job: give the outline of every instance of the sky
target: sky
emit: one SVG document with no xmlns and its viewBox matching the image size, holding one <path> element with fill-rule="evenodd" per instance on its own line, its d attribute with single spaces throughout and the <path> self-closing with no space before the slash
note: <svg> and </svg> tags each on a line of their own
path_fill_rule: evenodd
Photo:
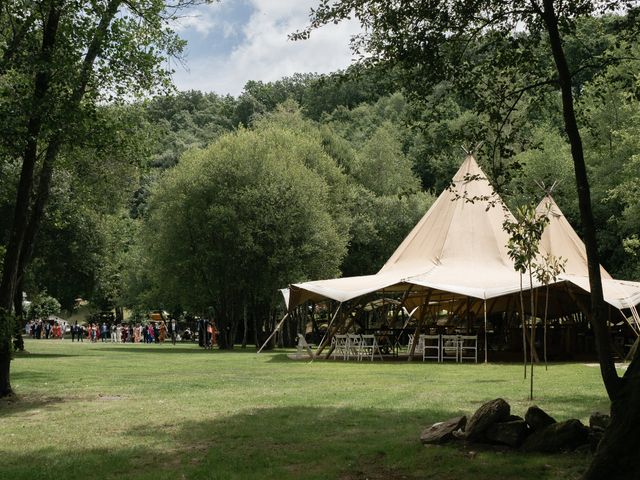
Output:
<svg viewBox="0 0 640 480">
<path fill-rule="evenodd" d="M 184 65 L 175 62 L 171 65 L 175 69 L 174 82 L 179 91 L 193 89 L 221 94 L 240 95 L 247 80 L 273 81 L 297 73 L 328 73 L 348 67 L 354 58 L 348 46 L 350 37 L 360 31 L 359 23 L 352 21 L 327 26 L 313 32 L 309 40 L 292 42 L 287 38 L 289 34 L 306 26 L 311 8 L 318 5 L 319 0 L 222 0 L 218 3 L 198 6 L 187 11 L 174 27 L 183 39 L 187 40 Z"/>
</svg>

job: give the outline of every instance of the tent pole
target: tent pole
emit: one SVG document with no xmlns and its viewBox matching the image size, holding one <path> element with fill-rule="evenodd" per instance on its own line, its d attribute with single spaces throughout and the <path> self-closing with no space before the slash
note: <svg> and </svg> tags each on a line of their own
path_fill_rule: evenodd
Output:
<svg viewBox="0 0 640 480">
<path fill-rule="evenodd" d="M 484 346 L 485 360 L 485 364 L 488 363 L 488 352 L 487 347 L 488 349 L 487 334 L 487 310 L 486 297 L 483 302 L 484 306 Z"/>
<path fill-rule="evenodd" d="M 331 334 L 329 338 L 327 338 L 327 337 L 334 322 L 339 312 L 342 305 L 342 302 L 340 302 L 328 326 L 324 336 L 319 344 L 316 352 L 316 356 L 319 356 L 325 346 L 325 344 L 324 346 L 325 340 L 329 340 L 332 336 Z"/>
<path fill-rule="evenodd" d="M 408 361 L 412 361 L 417 346 L 419 342 L 420 333 L 423 323 L 425 317 L 427 313 L 429 302 L 433 292 L 433 290 L 429 290 L 427 294 L 424 302 L 422 311 L 420 313 L 417 324 L 412 345 L 411 346 L 409 354 Z"/>
<path fill-rule="evenodd" d="M 289 315 L 289 313 L 287 313 L 277 325 L 273 332 L 270 335 L 264 343 L 260 348 L 257 353 L 259 354 L 267 344 L 277 332 L 281 327 L 284 322 Z"/>
</svg>

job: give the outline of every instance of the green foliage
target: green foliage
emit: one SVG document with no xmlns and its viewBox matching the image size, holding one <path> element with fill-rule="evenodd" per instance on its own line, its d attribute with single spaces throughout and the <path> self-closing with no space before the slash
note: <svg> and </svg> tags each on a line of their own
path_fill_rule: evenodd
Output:
<svg viewBox="0 0 640 480">
<path fill-rule="evenodd" d="M 509 256 L 514 262 L 514 268 L 522 274 L 528 272 L 533 273 L 532 266 L 539 251 L 539 243 L 543 232 L 549 221 L 548 216 L 543 214 L 539 215 L 533 205 L 524 205 L 517 208 L 515 212 L 515 220 L 507 219 L 503 222 L 503 228 L 510 236 L 507 246 Z"/>
<path fill-rule="evenodd" d="M 44 291 L 37 294 L 31 298 L 31 303 L 29 306 L 27 313 L 27 319 L 32 320 L 42 320 L 46 319 L 50 316 L 59 314 L 61 309 L 60 302 L 55 298 L 46 293 L 48 292 Z"/>
<path fill-rule="evenodd" d="M 258 130 L 243 130 L 224 136 L 206 150 L 193 150 L 185 155 L 178 166 L 167 172 L 154 188 L 142 236 L 148 259 L 145 263 L 156 291 L 167 302 L 175 302 L 200 311 L 209 305 L 217 307 L 219 317 L 235 320 L 231 311 L 221 305 L 240 304 L 248 297 L 261 298 L 271 305 L 275 300 L 275 287 L 302 280 L 336 275 L 346 250 L 347 231 L 334 218 L 345 216 L 333 195 L 343 175 L 313 136 L 279 127 L 266 125 Z"/>
</svg>

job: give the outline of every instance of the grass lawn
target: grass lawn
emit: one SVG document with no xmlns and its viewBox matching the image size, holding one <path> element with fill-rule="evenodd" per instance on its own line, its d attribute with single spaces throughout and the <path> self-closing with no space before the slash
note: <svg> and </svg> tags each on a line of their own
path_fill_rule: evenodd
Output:
<svg viewBox="0 0 640 480">
<path fill-rule="evenodd" d="M 522 365 L 431 364 L 400 362 L 383 363 L 318 361 L 311 363 L 289 360 L 283 351 L 257 354 L 252 350 L 228 352 L 202 351 L 194 344 L 168 345 L 99 344 L 26 340 L 27 354 L 18 354 L 12 364 L 12 384 L 19 397 L 12 401 L 0 401 L 0 479 L 252 479 L 563 479 L 577 479 L 589 461 L 588 453 L 545 455 L 495 452 L 488 450 L 473 452 L 458 446 L 424 447 L 418 442 L 421 431 L 430 424 L 462 413 L 469 414 L 485 401 L 501 396 L 512 405 L 512 413 L 523 415 L 528 405 L 528 381 L 523 380 Z M 553 364 L 546 373 L 543 366 L 536 369 L 536 403 L 559 420 L 578 418 L 586 422 L 591 411 L 609 409 L 598 369 L 580 364 Z"/>
</svg>

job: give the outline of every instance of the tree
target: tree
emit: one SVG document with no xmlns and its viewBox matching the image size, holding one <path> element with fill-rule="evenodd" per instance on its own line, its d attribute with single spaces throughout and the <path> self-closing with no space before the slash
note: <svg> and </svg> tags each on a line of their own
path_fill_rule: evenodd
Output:
<svg viewBox="0 0 640 480">
<path fill-rule="evenodd" d="M 271 313 L 279 299 L 272 287 L 313 278 L 336 275 L 346 251 L 348 230 L 340 218 L 346 217 L 335 193 L 347 181 L 335 163 L 324 151 L 318 137 L 303 131 L 297 131 L 265 120 L 261 127 L 225 135 L 207 149 L 188 151 L 174 169 L 168 170 L 153 189 L 140 244 L 145 246 L 147 259 L 142 265 L 152 277 L 149 282 L 156 298 L 168 303 L 180 304 L 194 311 L 207 313 L 211 306 L 219 329 L 221 348 L 232 348 L 244 311 L 250 312 L 254 337 L 258 341 L 260 332 L 270 328 Z"/>
<path fill-rule="evenodd" d="M 547 215 L 539 215 L 536 211 L 535 206 L 526 205 L 516 209 L 515 220 L 506 219 L 503 223 L 503 228 L 510 236 L 507 247 L 509 256 L 514 261 L 514 267 L 520 274 L 521 325 L 522 323 L 524 363 L 524 378 L 526 378 L 526 325 L 525 321 L 523 296 L 522 275 L 528 272 L 529 280 L 530 314 L 530 345 L 529 349 L 530 367 L 530 400 L 533 400 L 533 382 L 535 346 L 535 334 L 536 316 L 533 285 L 533 280 L 536 256 L 539 252 L 539 244 L 544 230 L 549 221 Z"/>
<path fill-rule="evenodd" d="M 61 307 L 60 302 L 55 298 L 47 294 L 45 290 L 37 294 L 32 298 L 31 303 L 28 309 L 27 316 L 28 320 L 45 320 L 51 315 L 56 315 L 60 313 Z"/>
<path fill-rule="evenodd" d="M 611 401 L 612 421 L 584 478 L 630 478 L 636 470 L 634 446 L 640 434 L 631 427 L 640 423 L 640 352 L 636 355 L 622 378 L 618 376 L 612 356 L 602 291 L 596 231 L 582 140 L 575 111 L 574 90 L 578 72 L 591 68 L 598 68 L 619 61 L 619 57 L 605 58 L 597 53 L 586 64 L 573 64 L 567 53 L 564 38 L 575 29 L 578 20 L 615 11 L 629 11 L 627 17 L 615 22 L 619 39 L 628 31 L 630 36 L 637 35 L 636 11 L 628 9 L 639 6 L 637 1 L 598 1 L 517 0 L 507 1 L 488 0 L 477 2 L 454 0 L 436 3 L 425 1 L 391 3 L 383 0 L 323 0 L 312 13 L 309 28 L 292 35 L 297 39 L 307 38 L 313 30 L 331 22 L 337 22 L 355 15 L 367 29 L 353 42 L 368 62 L 402 67 L 404 75 L 401 81 L 405 87 L 420 97 L 428 87 L 428 78 L 464 82 L 470 71 L 486 73 L 482 78 L 503 85 L 495 111 L 507 117 L 525 92 L 541 86 L 560 90 L 564 127 L 571 149 L 585 246 L 587 253 L 591 298 L 589 317 L 594 330 L 601 372 L 606 390 Z M 487 58 L 474 48 L 473 38 L 481 36 L 496 47 Z M 553 67 L 542 61 L 544 50 L 534 48 L 541 44 L 546 45 L 546 56 L 551 52 Z"/>
<path fill-rule="evenodd" d="M 163 0 L 108 0 L 77 2 L 58 0 L 35 1 L 13 0 L 4 3 L 0 15 L 0 77 L 0 111 L 2 138 L 0 159 L 18 164 L 20 172 L 13 209 L 13 220 L 5 252 L 0 290 L 0 396 L 10 395 L 10 333 L 13 321 L 11 310 L 20 283 L 33 254 L 33 248 L 50 192 L 52 179 L 60 153 L 85 135 L 90 135 L 96 105 L 168 86 L 171 82 L 164 58 L 179 53 L 184 45 L 168 26 L 168 22 L 180 6 L 190 2 L 180 1 L 168 10 Z"/>
</svg>

